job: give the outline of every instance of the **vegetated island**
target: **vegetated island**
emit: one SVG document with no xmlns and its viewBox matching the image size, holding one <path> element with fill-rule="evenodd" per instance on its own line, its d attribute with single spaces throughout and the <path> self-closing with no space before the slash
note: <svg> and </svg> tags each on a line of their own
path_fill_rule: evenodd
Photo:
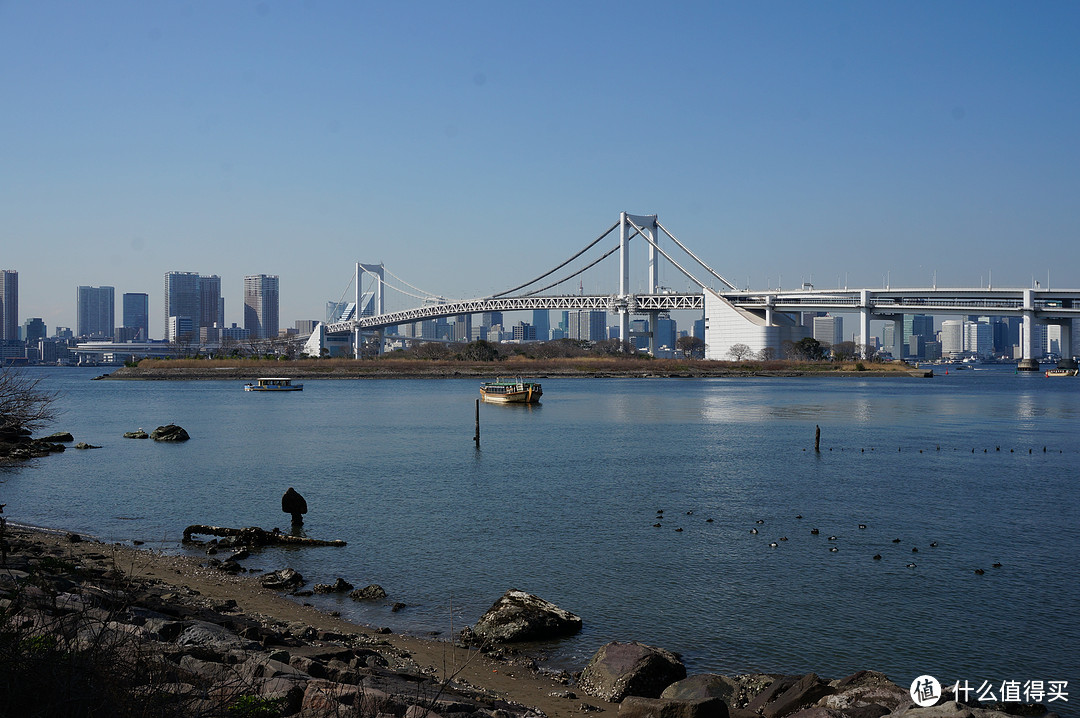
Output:
<svg viewBox="0 0 1080 718">
<path fill-rule="evenodd" d="M 123 367 L 99 378 L 133 380 L 204 380 L 215 379 L 250 380 L 263 376 L 285 376 L 304 379 L 468 378 L 519 377 L 539 378 L 608 378 L 798 377 L 813 376 L 860 377 L 933 376 L 932 371 L 897 362 L 815 362 L 784 360 L 755 360 L 727 361 L 598 356 L 546 358 L 515 356 L 495 361 L 481 361 L 451 358 L 431 359 L 400 358 L 391 356 L 360 359 L 258 359 L 230 358 L 143 360 L 136 365 Z"/>
</svg>

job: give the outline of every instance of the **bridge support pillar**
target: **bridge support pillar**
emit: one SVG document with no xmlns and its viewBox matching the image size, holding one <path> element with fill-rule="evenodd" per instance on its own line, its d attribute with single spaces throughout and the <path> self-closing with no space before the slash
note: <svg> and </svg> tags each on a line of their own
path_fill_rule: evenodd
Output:
<svg viewBox="0 0 1080 718">
<path fill-rule="evenodd" d="M 1048 326 L 1057 326 L 1059 330 L 1058 347 L 1058 353 L 1060 357 L 1059 363 L 1067 362 L 1071 360 L 1073 355 L 1071 337 L 1072 319 L 1057 319 L 1055 320 L 1049 320 L 1046 322 Z"/>
<path fill-rule="evenodd" d="M 870 302 L 870 294 L 869 290 L 860 290 L 860 343 L 859 352 L 863 359 L 869 358 L 870 334 L 870 320 L 872 309 Z"/>
<path fill-rule="evenodd" d="M 893 329 L 893 338 L 894 336 L 893 346 L 891 350 L 894 358 L 899 361 L 903 361 L 904 357 L 904 345 L 903 341 L 904 315 L 902 314 L 892 315 Z"/>
<path fill-rule="evenodd" d="M 1025 289 L 1023 295 L 1023 324 L 1021 328 L 1021 357 L 1016 368 L 1020 371 L 1039 371 L 1039 361 L 1034 356 L 1034 329 L 1035 325 L 1034 306 L 1034 289 Z"/>
<path fill-rule="evenodd" d="M 649 323 L 649 350 L 650 356 L 656 357 L 657 353 L 658 320 L 660 312 L 656 311 L 648 311 Z"/>
</svg>

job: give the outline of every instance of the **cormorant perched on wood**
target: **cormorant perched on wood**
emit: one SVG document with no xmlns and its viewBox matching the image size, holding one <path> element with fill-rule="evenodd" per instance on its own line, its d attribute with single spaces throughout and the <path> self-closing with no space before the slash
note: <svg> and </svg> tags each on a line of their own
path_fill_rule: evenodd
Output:
<svg viewBox="0 0 1080 718">
<path fill-rule="evenodd" d="M 303 520 L 302 515 L 306 513 L 308 509 L 305 499 L 294 488 L 290 487 L 282 497 L 281 503 L 283 512 L 291 514 L 293 525 L 303 525 Z"/>
</svg>

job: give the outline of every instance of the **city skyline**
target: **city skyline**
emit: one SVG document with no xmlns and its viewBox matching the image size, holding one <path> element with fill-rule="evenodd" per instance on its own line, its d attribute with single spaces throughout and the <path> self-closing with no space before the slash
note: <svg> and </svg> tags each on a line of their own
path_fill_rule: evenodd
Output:
<svg viewBox="0 0 1080 718">
<path fill-rule="evenodd" d="M 53 287 L 104 286 L 156 296 L 155 279 L 179 265 L 210 267 L 231 287 L 253 271 L 281 276 L 281 317 L 311 319 L 348 287 L 353 262 L 381 262 L 418 287 L 453 299 L 488 295 L 531 277 L 527 272 L 486 274 L 478 268 L 494 255 L 514 267 L 553 267 L 595 237 L 623 211 L 653 214 L 724 276 L 749 287 L 838 286 L 1080 286 L 1079 219 L 1071 206 L 1080 189 L 1079 98 L 1071 90 L 1080 78 L 1080 7 L 1069 4 L 1026 6 L 1001 1 L 940 3 L 692 3 L 666 8 L 644 3 L 447 6 L 436 3 L 368 8 L 343 3 L 186 6 L 109 1 L 86 6 L 26 3 L 0 4 L 0 63 L 19 70 L 0 75 L 0 91 L 16 112 L 4 113 L 4 250 L 0 265 L 22 273 L 21 317 L 40 316 L 50 326 L 75 326 L 74 305 Z M 151 336 L 164 335 L 162 308 L 151 306 Z M 670 269 L 662 282 L 680 291 L 686 282 Z M 230 288 L 226 312 L 240 309 L 242 294 Z M 57 258 L 43 262 L 42 245 Z"/>
</svg>

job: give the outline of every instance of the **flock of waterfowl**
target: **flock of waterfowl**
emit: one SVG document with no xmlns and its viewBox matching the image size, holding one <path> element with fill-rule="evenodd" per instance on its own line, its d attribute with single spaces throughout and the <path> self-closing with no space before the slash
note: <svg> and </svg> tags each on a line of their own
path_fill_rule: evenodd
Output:
<svg viewBox="0 0 1080 718">
<path fill-rule="evenodd" d="M 828 550 L 833 553 L 838 553 L 839 549 L 835 542 L 839 541 L 839 537 L 835 535 L 829 535 L 826 540 L 831 544 Z M 662 528 L 663 524 L 661 522 L 664 518 L 664 509 L 657 509 L 656 523 L 652 524 L 654 528 Z M 768 547 L 773 548 L 778 548 L 781 542 L 785 542 L 789 540 L 787 536 L 781 536 L 778 540 L 769 542 Z M 809 533 L 816 536 L 821 534 L 817 527 L 810 529 Z M 909 562 L 905 566 L 910 569 L 917 569 L 917 563 Z M 977 575 L 984 575 L 985 571 L 981 568 L 976 568 L 973 572 Z M 750 533 L 756 535 L 760 533 L 758 527 L 751 527 Z M 938 548 L 938 541 L 930 541 L 929 548 Z M 882 555 L 878 553 L 871 558 L 876 561 L 882 560 Z M 867 525 L 859 522 L 858 529 L 863 530 L 867 529 Z M 919 553 L 919 547 L 913 546 L 911 550 L 912 554 Z M 996 562 L 991 565 L 995 568 L 1001 568 L 1004 564 Z M 761 525 L 765 524 L 765 519 L 759 519 L 754 523 Z M 902 543 L 902 539 L 894 538 L 891 543 Z M 673 531 L 680 532 L 684 531 L 683 527 L 676 527 Z M 707 518 L 706 523 L 713 523 L 713 518 Z M 800 520 L 804 517 L 800 514 L 794 517 Z M 686 515 L 693 515 L 693 511 L 686 511 Z"/>
</svg>

